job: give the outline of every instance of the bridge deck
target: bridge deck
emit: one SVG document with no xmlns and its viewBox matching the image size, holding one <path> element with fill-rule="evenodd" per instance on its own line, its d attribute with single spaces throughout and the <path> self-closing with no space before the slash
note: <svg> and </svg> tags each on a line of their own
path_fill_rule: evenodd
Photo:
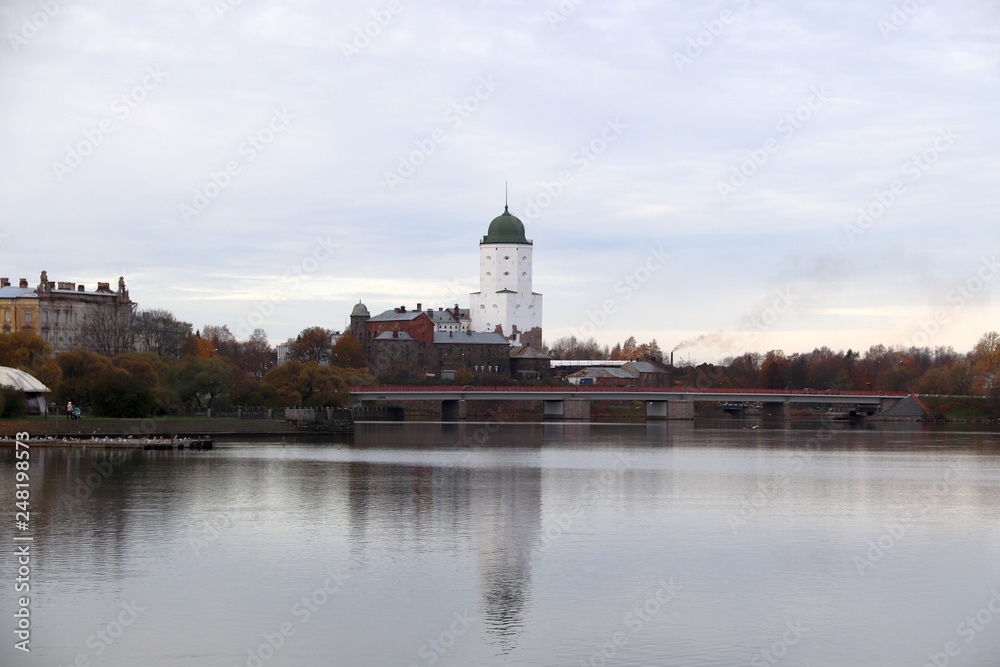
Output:
<svg viewBox="0 0 1000 667">
<path fill-rule="evenodd" d="M 577 387 L 564 389 L 549 387 L 483 387 L 475 386 L 453 387 L 425 386 L 381 386 L 377 387 L 351 387 L 350 394 L 363 401 L 408 400 L 560 400 L 571 399 L 606 400 L 679 401 L 772 402 L 879 405 L 884 399 L 899 399 L 908 395 L 904 392 L 843 391 L 799 390 L 723 389 L 623 387 Z"/>
</svg>

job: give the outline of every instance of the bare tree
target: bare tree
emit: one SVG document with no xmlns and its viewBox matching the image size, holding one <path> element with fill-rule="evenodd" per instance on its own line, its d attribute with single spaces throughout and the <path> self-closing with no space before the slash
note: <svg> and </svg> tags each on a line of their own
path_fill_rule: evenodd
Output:
<svg viewBox="0 0 1000 667">
<path fill-rule="evenodd" d="M 81 331 L 84 347 L 96 353 L 111 357 L 121 353 L 134 351 L 134 335 L 133 328 L 135 304 L 129 301 L 123 301 L 116 299 L 110 299 L 105 303 L 98 304 L 89 312 Z"/>
<path fill-rule="evenodd" d="M 170 311 L 163 309 L 151 309 L 137 312 L 132 324 L 137 352 L 154 352 L 163 357 L 178 357 L 182 356 L 184 342 L 191 333 L 191 324 L 177 320 Z"/>
</svg>

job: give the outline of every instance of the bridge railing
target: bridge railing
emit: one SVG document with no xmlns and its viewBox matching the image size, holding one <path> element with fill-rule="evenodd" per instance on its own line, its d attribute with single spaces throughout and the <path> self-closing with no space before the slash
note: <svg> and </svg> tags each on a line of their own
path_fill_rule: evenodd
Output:
<svg viewBox="0 0 1000 667">
<path fill-rule="evenodd" d="M 488 392 L 527 393 L 600 393 L 615 392 L 642 393 L 739 394 L 781 395 L 854 396 L 906 397 L 908 392 L 872 391 L 866 390 L 764 389 L 714 388 L 676 387 L 669 388 L 659 387 L 627 387 L 587 386 L 568 388 L 528 386 L 524 387 L 512 386 L 421 386 L 403 385 L 401 386 L 378 386 L 350 387 L 351 394 L 385 393 L 457 393 Z"/>
</svg>

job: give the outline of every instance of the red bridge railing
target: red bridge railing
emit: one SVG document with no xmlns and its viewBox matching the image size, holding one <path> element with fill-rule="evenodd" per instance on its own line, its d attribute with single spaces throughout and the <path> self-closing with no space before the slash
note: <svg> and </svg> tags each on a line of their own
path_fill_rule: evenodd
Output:
<svg viewBox="0 0 1000 667">
<path fill-rule="evenodd" d="M 532 386 L 528 387 L 508 386 L 404 386 L 367 386 L 351 387 L 350 392 L 355 394 L 370 393 L 415 393 L 463 392 L 556 393 L 605 393 L 609 392 L 668 393 L 791 395 L 842 396 L 863 396 L 906 397 L 908 392 L 872 391 L 862 390 L 762 389 L 711 388 L 676 387 L 672 388 L 652 387 L 629 387 L 585 386 L 570 388 Z"/>
</svg>

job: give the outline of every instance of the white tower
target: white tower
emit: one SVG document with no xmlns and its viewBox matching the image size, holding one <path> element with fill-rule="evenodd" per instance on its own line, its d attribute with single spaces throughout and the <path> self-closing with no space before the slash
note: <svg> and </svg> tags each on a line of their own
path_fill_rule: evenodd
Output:
<svg viewBox="0 0 1000 667">
<path fill-rule="evenodd" d="M 530 345 L 541 350 L 542 340 L 542 295 L 532 292 L 532 242 L 525 238 L 524 225 L 518 218 L 510 214 L 506 205 L 504 212 L 492 221 L 480 244 L 480 291 L 470 295 L 471 330 L 479 332 L 497 332 L 510 340 L 513 345 Z"/>
</svg>

